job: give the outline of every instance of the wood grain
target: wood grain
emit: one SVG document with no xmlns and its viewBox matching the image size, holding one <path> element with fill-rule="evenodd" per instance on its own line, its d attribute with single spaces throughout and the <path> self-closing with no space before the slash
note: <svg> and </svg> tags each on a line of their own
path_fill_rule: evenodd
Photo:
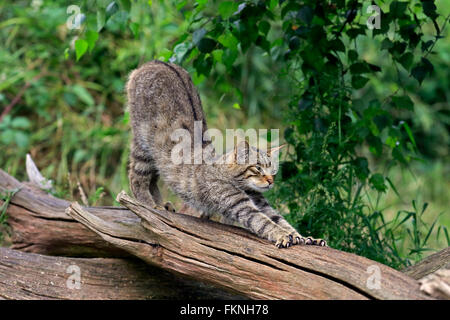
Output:
<svg viewBox="0 0 450 320">
<path fill-rule="evenodd" d="M 0 247 L 0 299 L 40 300 L 45 299 L 98 300 L 132 300 L 155 299 L 238 299 L 243 298 L 203 284 L 185 279 L 175 278 L 169 273 L 148 265 L 137 259 L 89 258 L 78 258 L 56 257 L 23 252 Z M 75 286 L 71 279 L 78 270 L 80 275 L 74 279 L 79 280 L 79 286 Z"/>
</svg>

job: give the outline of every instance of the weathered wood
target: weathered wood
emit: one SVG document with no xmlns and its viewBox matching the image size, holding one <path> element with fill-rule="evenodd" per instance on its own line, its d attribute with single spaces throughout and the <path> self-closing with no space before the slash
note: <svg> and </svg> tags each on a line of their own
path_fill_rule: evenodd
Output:
<svg viewBox="0 0 450 320">
<path fill-rule="evenodd" d="M 420 285 L 420 290 L 433 297 L 439 299 L 443 299 L 450 300 L 450 269 L 442 268 L 426 276 L 419 280 Z"/>
<path fill-rule="evenodd" d="M 32 184 L 21 183 L 0 169 L 0 193 L 18 188 L 21 190 L 15 196 L 7 210 L 8 222 L 12 230 L 12 248 L 23 251 L 44 254 L 77 257 L 121 257 L 130 256 L 126 252 L 108 243 L 66 214 L 65 209 L 69 206 L 70 202 L 54 197 L 42 191 Z M 133 213 L 118 207 L 109 207 L 107 211 L 99 207 L 90 209 L 106 219 L 121 219 L 124 223 L 128 220 L 140 221 Z"/>
<path fill-rule="evenodd" d="M 74 204 L 67 212 L 74 218 L 86 226 L 97 234 L 91 244 L 98 248 L 102 241 L 108 243 L 142 259 L 148 263 L 172 272 L 215 285 L 250 298 L 285 299 L 424 299 L 428 297 L 420 292 L 417 281 L 393 269 L 362 257 L 328 248 L 303 246 L 295 246 L 288 249 L 278 249 L 272 244 L 253 235 L 242 229 L 185 215 L 162 212 L 146 207 L 122 193 L 118 201 L 128 208 L 83 208 Z M 29 187 L 14 181 L 7 174 L 0 172 L 0 189 L 11 189 L 21 185 L 22 189 L 13 197 L 12 204 L 29 210 L 34 215 L 50 220 L 58 220 L 76 225 L 70 217 L 60 210 L 68 202 L 40 193 L 38 194 Z M 373 269 L 380 271 L 380 286 L 370 286 Z M 59 231 L 56 235 L 59 242 L 63 236 Z"/>
<path fill-rule="evenodd" d="M 413 278 L 418 280 L 440 269 L 450 269 L 450 246 L 444 249 L 427 257 L 419 262 L 411 266 L 404 269 L 403 272 Z"/>
<path fill-rule="evenodd" d="M 221 287 L 258 299 L 364 299 L 368 298 L 391 299 L 422 299 L 427 297 L 419 291 L 418 283 L 405 275 L 388 267 L 362 257 L 328 248 L 319 247 L 295 246 L 288 249 L 277 249 L 272 244 L 238 228 L 179 214 L 170 214 L 146 207 L 121 192 L 117 200 L 140 217 L 143 223 L 126 226 L 103 220 L 94 214 L 85 210 L 74 202 L 67 211 L 70 215 L 100 235 L 107 241 L 150 263 L 170 271 L 203 280 Z M 380 269 L 380 285 L 378 289 L 367 285 L 370 274 L 366 271 L 370 266 Z"/>
<path fill-rule="evenodd" d="M 110 299 L 128 300 L 129 299 L 238 299 L 239 297 L 206 285 L 184 279 L 174 278 L 173 275 L 158 268 L 152 267 L 137 259 L 87 258 L 78 258 L 56 257 L 23 252 L 0 247 L 0 299 L 95 299 L 105 300 Z"/>
</svg>

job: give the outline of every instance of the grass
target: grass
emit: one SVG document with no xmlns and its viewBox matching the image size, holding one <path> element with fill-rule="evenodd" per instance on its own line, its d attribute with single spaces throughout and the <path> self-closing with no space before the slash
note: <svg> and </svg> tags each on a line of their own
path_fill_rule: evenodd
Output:
<svg viewBox="0 0 450 320">
<path fill-rule="evenodd" d="M 9 237 L 9 232 L 7 222 L 7 216 L 6 212 L 9 205 L 13 196 L 20 190 L 18 189 L 14 189 L 12 190 L 7 190 L 1 193 L 0 194 L 0 200 L 2 201 L 2 205 L 0 207 L 0 245 L 7 244 L 8 244 L 9 240 L 5 239 L 5 235 Z"/>
<path fill-rule="evenodd" d="M 450 225 L 450 169 L 444 161 L 437 160 L 433 162 L 415 162 L 408 168 L 396 167 L 390 170 L 389 175 L 392 186 L 385 194 L 378 194 L 370 190 L 366 192 L 364 199 L 373 212 L 382 212 L 384 221 L 391 221 L 391 225 L 386 227 L 395 233 L 401 221 L 404 235 L 396 241 L 399 256 L 409 258 L 407 263 L 418 261 L 431 254 L 450 245 L 449 233 Z"/>
</svg>

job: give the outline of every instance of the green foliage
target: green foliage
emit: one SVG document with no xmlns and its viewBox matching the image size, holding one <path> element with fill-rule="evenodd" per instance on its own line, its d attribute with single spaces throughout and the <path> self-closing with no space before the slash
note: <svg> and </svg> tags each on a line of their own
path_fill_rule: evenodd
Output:
<svg viewBox="0 0 450 320">
<path fill-rule="evenodd" d="M 157 1 L 150 6 L 148 2 L 134 3 L 123 1 L 117 2 L 117 12 L 114 6 L 106 10 L 111 1 L 86 1 L 70 2 L 45 0 L 41 2 L 17 1 L 0 4 L 0 66 L 0 115 L 5 107 L 13 103 L 11 110 L 0 120 L 0 168 L 24 180 L 25 154 L 31 154 L 44 175 L 55 182 L 56 195 L 72 198 L 80 197 L 75 183 L 79 180 L 87 194 L 100 204 L 111 204 L 117 193 L 128 186 L 127 169 L 129 134 L 128 115 L 125 111 L 124 84 L 130 71 L 138 66 L 140 62 L 157 58 L 166 53 L 187 25 L 171 3 Z M 78 5 L 83 18 L 79 29 L 68 30 L 67 22 L 71 15 L 65 11 L 72 4 Z M 103 186 L 106 196 L 99 199 L 94 194 Z M 105 15 L 103 20 L 98 18 L 103 10 Z M 129 29 L 126 23 L 134 23 Z M 97 21 L 102 26 L 98 30 Z"/>
<path fill-rule="evenodd" d="M 6 225 L 7 219 L 6 211 L 11 200 L 14 196 L 19 190 L 20 189 L 16 189 L 12 190 L 7 190 L 1 193 L 0 194 L 0 202 L 1 200 L 2 204 L 0 207 L 0 244 L 2 244 L 4 236 L 3 232 L 4 233 L 6 229 Z"/>
</svg>

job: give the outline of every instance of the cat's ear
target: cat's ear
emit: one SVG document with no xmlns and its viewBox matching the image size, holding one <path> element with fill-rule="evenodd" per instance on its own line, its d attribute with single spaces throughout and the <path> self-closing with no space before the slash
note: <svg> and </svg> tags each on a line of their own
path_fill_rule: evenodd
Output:
<svg viewBox="0 0 450 320">
<path fill-rule="evenodd" d="M 274 157 L 278 156 L 279 153 L 281 149 L 285 147 L 288 144 L 285 144 L 269 149 L 267 153 L 270 157 Z"/>
</svg>

